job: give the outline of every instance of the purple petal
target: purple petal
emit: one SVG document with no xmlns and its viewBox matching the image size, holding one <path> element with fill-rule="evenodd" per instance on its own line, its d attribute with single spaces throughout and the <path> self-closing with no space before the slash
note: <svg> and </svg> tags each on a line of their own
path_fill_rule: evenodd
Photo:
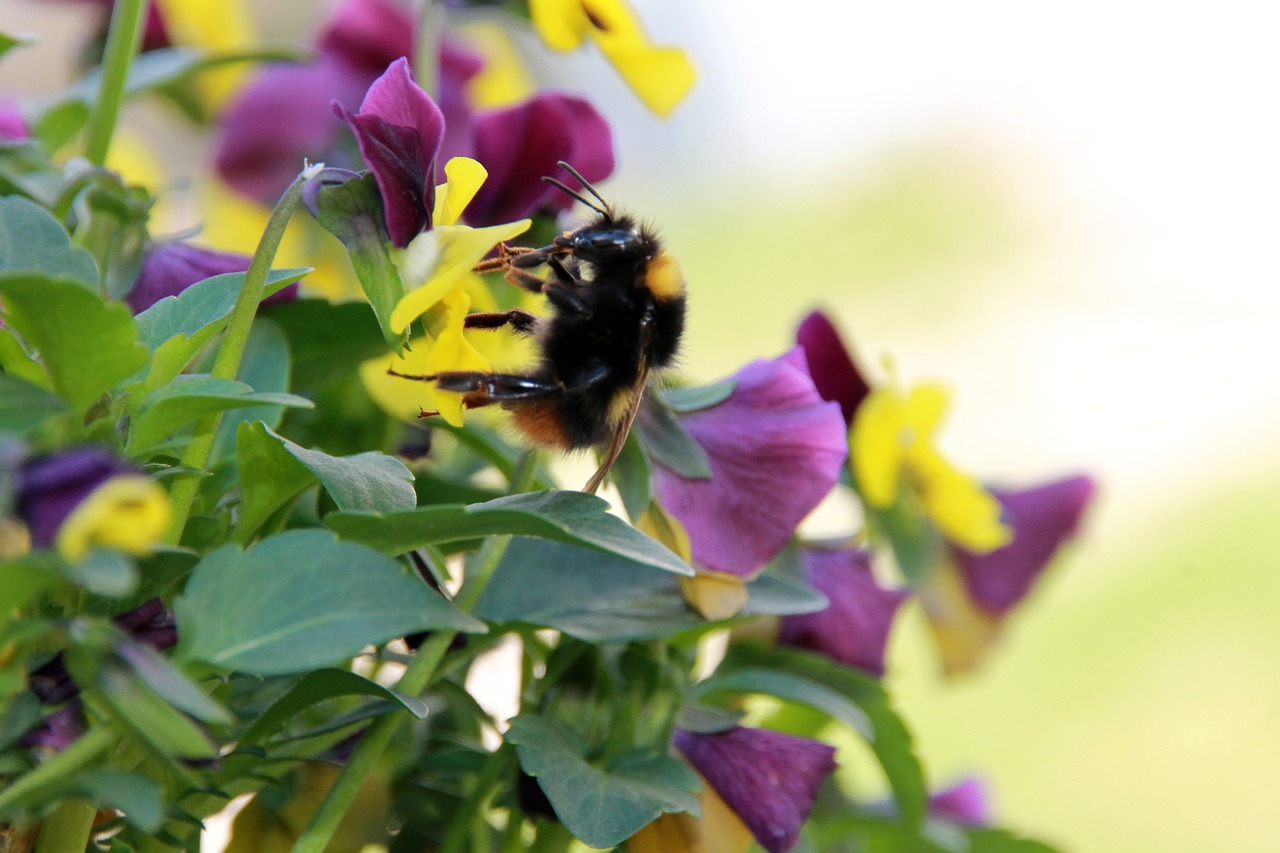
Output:
<svg viewBox="0 0 1280 853">
<path fill-rule="evenodd" d="M 413 81 L 407 59 L 397 59 L 370 87 L 358 112 L 354 115 L 337 104 L 335 110 L 353 130 L 365 161 L 374 174 L 382 197 L 388 234 L 397 247 L 404 247 L 431 224 L 430 216 L 434 201 L 434 163 L 444 131 L 444 117 L 433 100 Z"/>
<path fill-rule="evenodd" d="M 444 164 L 456 156 L 474 156 L 474 129 L 472 125 L 473 112 L 466 93 L 467 84 L 483 67 L 483 57 L 466 47 L 445 38 L 440 43 L 440 71 L 438 104 L 444 116 L 445 132 L 437 159 L 436 184 L 445 182 Z"/>
<path fill-rule="evenodd" d="M 1013 542 L 1001 549 L 981 555 L 954 548 L 953 553 L 971 597 L 980 608 L 994 615 L 1003 615 L 1022 600 L 1064 542 L 1075 534 L 1082 516 L 1095 490 L 1094 482 L 1086 476 L 1075 476 L 1030 489 L 1020 490 L 990 490 L 1003 506 L 1005 520 L 1014 532 Z"/>
<path fill-rule="evenodd" d="M 15 513 L 28 527 L 34 547 L 47 547 L 51 545 L 62 522 L 83 499 L 109 478 L 118 474 L 137 473 L 136 469 L 101 448 L 85 447 L 27 461 L 18 472 Z"/>
<path fill-rule="evenodd" d="M 30 748 L 39 748 L 58 753 L 70 745 L 87 729 L 80 701 L 68 704 L 43 718 L 38 725 L 25 734 L 20 741 L 21 745 Z"/>
<path fill-rule="evenodd" d="M 677 729 L 674 740 L 677 747 L 724 801 L 742 820 L 762 846 L 771 853 L 780 853 L 794 846 L 800 829 L 812 809 L 820 785 L 836 769 L 835 748 L 813 740 L 768 730 L 740 727 L 712 734 L 700 734 Z"/>
<path fill-rule="evenodd" d="M 970 777 L 963 779 L 951 787 L 932 794 L 929 800 L 929 811 L 931 815 L 947 819 L 968 826 L 987 826 L 991 821 L 991 811 L 988 793 L 984 784 L 978 779 Z"/>
<path fill-rule="evenodd" d="M 7 98 L 0 98 L 0 140 L 21 140 L 29 137 L 28 130 L 16 103 L 12 100 Z"/>
<path fill-rule="evenodd" d="M 341 167 L 344 163 L 338 147 L 342 126 L 333 119 L 333 101 L 350 108 L 359 103 L 373 77 L 335 59 L 323 58 L 310 65 L 271 65 L 244 89 L 222 118 L 215 163 L 219 176 L 236 192 L 267 205 L 273 205 L 303 167 L 305 160 Z"/>
<path fill-rule="evenodd" d="M 809 369 L 815 385 L 823 399 L 836 401 L 840 404 L 846 425 L 852 425 L 854 412 L 869 392 L 869 385 L 855 365 L 838 332 L 827 316 L 819 311 L 813 311 L 801 323 L 796 332 L 797 343 L 803 348 Z"/>
<path fill-rule="evenodd" d="M 871 552 L 862 550 L 830 550 L 804 549 L 805 573 L 810 583 L 826 595 L 831 603 L 826 609 L 817 613 L 789 616 L 782 620 L 779 642 L 819 651 L 843 663 L 866 670 L 878 676 L 884 674 L 885 646 L 896 612 L 908 594 L 907 590 L 884 589 L 876 581 L 871 570 Z"/>
<path fill-rule="evenodd" d="M 397 59 L 413 56 L 415 23 L 407 5 L 389 0 L 346 0 L 334 12 L 317 38 L 318 50 L 355 68 L 372 78 L 378 75 Z"/>
<path fill-rule="evenodd" d="M 611 174 L 615 165 L 611 130 L 605 120 L 585 99 L 556 93 L 542 93 L 517 106 L 478 114 L 474 119 L 475 156 L 489 171 L 488 179 L 466 210 L 466 221 L 477 226 L 509 222 L 546 209 L 567 209 L 574 200 L 542 181 L 542 176 L 556 176 L 573 185 L 571 177 L 556 165 L 561 159 L 573 165 L 589 182 L 599 182 Z"/>
<path fill-rule="evenodd" d="M 754 361 L 734 375 L 737 385 L 730 397 L 721 404 L 684 415 L 680 421 L 707 453 L 713 477 L 707 480 L 686 480 L 658 465 L 654 470 L 660 501 L 689 531 L 694 559 L 705 567 L 747 577 L 789 543 L 799 523 L 835 485 L 847 454 L 846 430 L 837 405 L 822 401 L 805 369 L 803 354 L 798 348 L 775 360 Z"/>
<path fill-rule="evenodd" d="M 160 243 L 150 247 L 144 256 L 137 281 L 127 298 L 134 314 L 142 312 L 164 297 L 177 295 L 193 284 L 215 275 L 247 271 L 250 261 L 248 256 L 209 249 L 182 243 Z"/>
</svg>

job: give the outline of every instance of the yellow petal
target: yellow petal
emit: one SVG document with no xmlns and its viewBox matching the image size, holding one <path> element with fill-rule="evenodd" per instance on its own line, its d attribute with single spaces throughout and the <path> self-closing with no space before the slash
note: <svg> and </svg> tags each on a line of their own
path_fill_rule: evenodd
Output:
<svg viewBox="0 0 1280 853">
<path fill-rule="evenodd" d="M 467 101 L 473 109 L 491 109 L 513 105 L 528 98 L 535 91 L 534 83 L 507 29 L 492 23 L 479 22 L 462 26 L 456 33 L 466 45 L 480 53 L 484 58 L 483 68 L 466 83 Z"/>
<path fill-rule="evenodd" d="M 678 48 L 662 47 L 624 42 L 610 38 L 598 38 L 600 48 L 638 98 L 654 113 L 666 117 L 689 92 L 696 79 L 696 72 L 686 53 Z"/>
<path fill-rule="evenodd" d="M 933 572 L 919 593 L 940 654 L 944 673 L 949 676 L 971 672 L 983 660 L 998 637 L 999 622 L 991 616 L 981 611 L 974 605 L 965 588 L 959 572 L 951 563 L 944 563 Z"/>
<path fill-rule="evenodd" d="M 393 311 L 390 323 L 394 331 L 401 332 L 417 317 L 426 312 L 457 285 L 500 242 L 511 239 L 526 230 L 531 220 L 525 219 L 517 222 L 481 228 L 454 225 L 437 227 L 414 239 L 406 249 L 400 263 L 402 279 L 407 285 L 418 280 L 425 283 L 403 297 Z"/>
<path fill-rule="evenodd" d="M 167 528 L 170 516 L 170 507 L 166 491 L 152 480 L 141 475 L 124 475 L 110 478 L 93 490 L 61 523 L 54 543 L 57 550 L 68 560 L 74 562 L 82 558 L 96 545 L 117 549 L 135 555 L 147 554 Z"/>
<path fill-rule="evenodd" d="M 680 576 L 682 592 L 687 603 L 708 621 L 717 621 L 730 618 L 740 612 L 746 604 L 749 596 L 745 582 L 741 577 L 725 572 L 699 569 L 693 578 Z"/>
<path fill-rule="evenodd" d="M 224 0 L 214 3 L 203 0 L 157 0 L 167 33 L 176 44 L 225 51 L 250 45 L 256 40 L 245 4 L 239 0 Z M 254 69 L 253 63 L 237 62 L 204 72 L 195 79 L 196 88 L 207 108 L 215 112 L 242 86 Z"/>
<path fill-rule="evenodd" d="M 691 541 L 686 529 L 680 521 L 657 502 L 652 500 L 648 508 L 635 523 L 635 527 L 664 545 L 679 556 L 687 563 L 692 563 Z"/>
<path fill-rule="evenodd" d="M 923 510 L 951 542 L 976 553 L 986 553 L 1009 544 L 1013 532 L 1001 522 L 1002 508 L 999 502 L 973 478 L 956 469 L 936 453 L 913 455 L 913 469 L 919 501 Z"/>
<path fill-rule="evenodd" d="M 583 41 L 590 26 L 590 22 L 582 6 L 581 0 L 530 0 L 528 7 L 531 21 L 542 40 L 550 49 L 561 51 L 569 51 L 579 46 Z"/>
<path fill-rule="evenodd" d="M 437 186 L 432 221 L 434 227 L 456 224 L 467 206 L 474 197 L 487 178 L 487 170 L 476 160 L 466 157 L 453 157 L 445 165 L 446 182 L 442 185 Z"/>
<path fill-rule="evenodd" d="M 943 419 L 949 406 L 949 393 L 941 384 L 924 382 L 913 386 L 907 395 L 904 411 L 904 421 L 913 436 L 914 443 L 929 444 L 933 436 Z"/>
<path fill-rule="evenodd" d="M 536 359 L 537 348 L 533 339 L 528 335 L 517 333 L 506 327 L 496 329 L 474 330 L 468 334 L 468 339 L 482 356 L 493 365 L 494 369 L 501 372 L 521 371 Z M 461 285 L 471 299 L 473 312 L 498 312 L 499 307 L 488 285 L 481 276 L 472 273 L 463 278 Z M 523 293 L 519 306 L 528 312 L 541 315 L 545 313 L 545 298 L 537 294 Z"/>
<path fill-rule="evenodd" d="M 857 409 L 850 437 L 853 472 L 862 495 L 873 507 L 884 509 L 892 505 L 897 499 L 904 449 L 901 438 L 904 425 L 904 404 L 892 387 L 882 386 L 871 391 Z"/>
<path fill-rule="evenodd" d="M 749 829 L 708 783 L 702 778 L 703 787 L 700 794 L 701 818 L 695 818 L 686 813 L 663 815 L 642 829 L 627 841 L 626 850 L 630 853 L 744 853 L 752 846 L 754 839 Z"/>
</svg>

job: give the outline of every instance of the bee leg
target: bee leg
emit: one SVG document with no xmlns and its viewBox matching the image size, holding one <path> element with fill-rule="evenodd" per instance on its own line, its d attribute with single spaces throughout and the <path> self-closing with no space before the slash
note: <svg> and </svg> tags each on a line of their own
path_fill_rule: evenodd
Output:
<svg viewBox="0 0 1280 853">
<path fill-rule="evenodd" d="M 512 284 L 520 288 L 533 293 L 542 293 L 548 282 L 542 278 L 525 270 L 510 266 L 503 277 Z"/>
<path fill-rule="evenodd" d="M 507 312 L 475 313 L 467 315 L 464 321 L 464 328 L 481 329 L 497 329 L 508 325 L 517 332 L 525 334 L 532 334 L 537 320 L 537 316 L 519 309 L 513 309 Z"/>
<path fill-rule="evenodd" d="M 581 279 L 567 269 L 559 258 L 553 256 L 547 258 L 547 263 L 554 273 L 557 280 L 561 283 L 568 285 L 575 285 L 581 283 Z"/>
<path fill-rule="evenodd" d="M 584 316 L 590 316 L 590 311 L 582 299 L 563 283 L 557 282 L 546 282 L 542 290 L 552 304 L 563 311 Z"/>
<path fill-rule="evenodd" d="M 467 406 L 472 408 L 496 402 L 538 398 L 560 393 L 563 389 L 562 385 L 533 377 L 515 374 L 504 374 L 467 371 L 444 371 L 432 376 L 439 390 L 463 394 Z"/>
</svg>

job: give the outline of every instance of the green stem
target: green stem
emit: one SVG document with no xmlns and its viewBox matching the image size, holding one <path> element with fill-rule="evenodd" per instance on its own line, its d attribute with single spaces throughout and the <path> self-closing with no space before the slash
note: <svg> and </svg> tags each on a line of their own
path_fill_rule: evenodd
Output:
<svg viewBox="0 0 1280 853">
<path fill-rule="evenodd" d="M 36 847 L 36 853 L 84 853 L 98 808 L 84 800 L 70 799 L 61 802 L 52 814 L 43 821 Z"/>
<path fill-rule="evenodd" d="M 360 739 L 347 762 L 306 829 L 293 846 L 292 853 L 322 853 L 328 844 L 364 782 L 388 746 L 403 717 L 394 712 L 378 718 Z M 457 635 L 454 630 L 431 633 L 410 662 L 394 689 L 412 696 L 420 695 L 437 677 L 441 663 Z M 495 536 L 486 540 L 454 603 L 463 612 L 470 611 L 491 579 L 511 540 L 512 536 Z M 512 494 L 527 490 L 536 469 L 536 455 L 527 452 L 519 462 L 511 483 Z"/>
<path fill-rule="evenodd" d="M 116 0 L 111 16 L 101 71 L 100 86 L 89 117 L 86 132 L 86 155 L 90 161 L 99 166 L 104 164 L 120 111 L 128 69 L 141 41 L 143 17 L 146 6 L 145 0 Z"/>
<path fill-rule="evenodd" d="M 487 757 L 483 771 L 460 808 L 453 814 L 450 827 L 439 849 L 439 853 L 459 853 L 466 841 L 468 834 L 474 831 L 475 819 L 491 796 L 499 781 L 510 768 L 513 756 L 513 749 L 505 743 Z"/>
<path fill-rule="evenodd" d="M 324 166 L 317 164 L 303 170 L 284 193 L 272 212 L 245 276 L 211 371 L 214 378 L 235 379 L 270 268 L 287 225 L 301 197 L 302 187 Z M 162 544 L 175 545 L 179 543 L 200 483 L 200 476 L 190 475 L 177 480 L 171 490 L 172 519 Z M 196 471 L 202 470 L 207 463 L 221 418 L 221 412 L 197 420 L 192 438 L 183 455 L 180 465 Z"/>
<path fill-rule="evenodd" d="M 21 777 L 0 792 L 0 811 L 18 803 L 46 786 L 70 778 L 81 768 L 94 761 L 112 747 L 118 738 L 117 732 L 109 726 L 97 726 L 90 729 L 67 747 Z"/>
<path fill-rule="evenodd" d="M 438 94 L 439 54 L 440 56 L 439 37 L 441 12 L 434 0 L 419 0 L 419 4 L 413 62 L 414 77 L 419 87 L 434 97 Z"/>
</svg>

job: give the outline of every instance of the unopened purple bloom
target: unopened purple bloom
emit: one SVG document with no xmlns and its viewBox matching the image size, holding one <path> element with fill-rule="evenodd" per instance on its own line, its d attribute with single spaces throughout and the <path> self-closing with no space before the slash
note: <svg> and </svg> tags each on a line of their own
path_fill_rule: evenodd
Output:
<svg viewBox="0 0 1280 853">
<path fill-rule="evenodd" d="M 21 140 L 29 137 L 28 129 L 16 104 L 13 100 L 6 98 L 0 98 L 0 141 L 7 140 Z"/>
<path fill-rule="evenodd" d="M 615 164 L 611 131 L 605 119 L 584 99 L 559 93 L 543 93 L 513 107 L 476 114 L 473 120 L 474 156 L 489 172 L 488 178 L 466 210 L 467 222 L 479 226 L 509 222 L 543 210 L 568 209 L 573 200 L 542 180 L 543 176 L 554 176 L 570 182 L 570 176 L 556 165 L 561 160 L 571 163 L 589 182 L 598 182 L 611 175 Z"/>
<path fill-rule="evenodd" d="M 879 676 L 884 674 L 884 655 L 889 632 L 898 609 L 908 595 L 908 591 L 882 588 L 876 581 L 871 570 L 871 553 L 863 549 L 826 550 L 806 548 L 803 553 L 805 575 L 810 583 L 828 597 L 831 605 L 819 612 L 785 617 L 782 621 L 779 642 L 821 652 L 845 664 L 865 670 Z"/>
<path fill-rule="evenodd" d="M 19 470 L 15 512 L 28 528 L 33 546 L 40 548 L 51 546 L 64 519 L 99 486 L 114 476 L 137 473 L 136 469 L 101 448 L 85 447 L 30 460 Z"/>
<path fill-rule="evenodd" d="M 869 392 L 869 385 L 856 366 L 841 337 L 829 318 L 820 311 L 813 311 L 797 327 L 796 340 L 804 351 L 810 374 L 822 399 L 835 401 L 840 404 L 846 425 L 851 425 L 855 411 Z"/>
<path fill-rule="evenodd" d="M 353 114 L 337 103 L 334 109 L 348 124 L 355 134 L 362 156 L 374 175 L 382 197 L 387 231 L 394 244 L 402 248 L 430 225 L 435 189 L 435 160 L 444 132 L 443 114 L 431 98 L 414 82 L 406 58 L 395 61 L 369 89 L 357 113 Z"/>
<path fill-rule="evenodd" d="M 702 566 L 744 577 L 752 574 L 787 545 L 800 522 L 835 485 L 847 454 L 846 430 L 837 404 L 822 401 L 809 376 L 799 347 L 778 359 L 754 361 L 735 374 L 736 387 L 727 399 L 717 405 L 681 416 L 681 423 L 709 456 L 712 478 L 692 481 L 655 465 L 655 479 L 660 502 L 684 525 L 691 539 L 693 557 Z"/>
<path fill-rule="evenodd" d="M 161 299 L 179 294 L 193 284 L 216 275 L 247 271 L 250 261 L 249 256 L 206 248 L 184 243 L 159 243 L 151 246 L 145 253 L 136 284 L 126 298 L 135 314 L 145 310 Z M 293 284 L 272 295 L 268 300 L 272 302 L 286 301 L 296 296 L 297 285 Z"/>
<path fill-rule="evenodd" d="M 836 768 L 834 747 L 813 740 L 768 730 L 738 726 L 718 733 L 703 734 L 677 729 L 674 739 L 675 744 L 694 768 L 739 817 L 762 846 L 771 853 L 782 853 L 795 845 L 800 829 L 812 809 L 821 784 Z"/>
<path fill-rule="evenodd" d="M 23 747 L 36 748 L 58 753 L 67 747 L 86 731 L 86 725 L 80 701 L 76 700 L 44 717 L 38 724 L 24 735 L 19 742 Z"/>
<path fill-rule="evenodd" d="M 991 811 L 988 792 L 985 785 L 977 778 L 969 777 L 962 780 L 949 788 L 933 793 L 929 799 L 929 811 L 931 815 L 969 826 L 987 826 L 991 820 Z"/>
<path fill-rule="evenodd" d="M 990 490 L 1003 507 L 1005 523 L 1013 530 L 1013 540 L 1008 546 L 981 555 L 953 548 L 953 555 L 971 599 L 980 609 L 997 616 L 1005 614 L 1024 598 L 1063 543 L 1074 535 L 1095 488 L 1093 481 L 1085 476 L 1075 476 L 1025 490 Z"/>
</svg>

